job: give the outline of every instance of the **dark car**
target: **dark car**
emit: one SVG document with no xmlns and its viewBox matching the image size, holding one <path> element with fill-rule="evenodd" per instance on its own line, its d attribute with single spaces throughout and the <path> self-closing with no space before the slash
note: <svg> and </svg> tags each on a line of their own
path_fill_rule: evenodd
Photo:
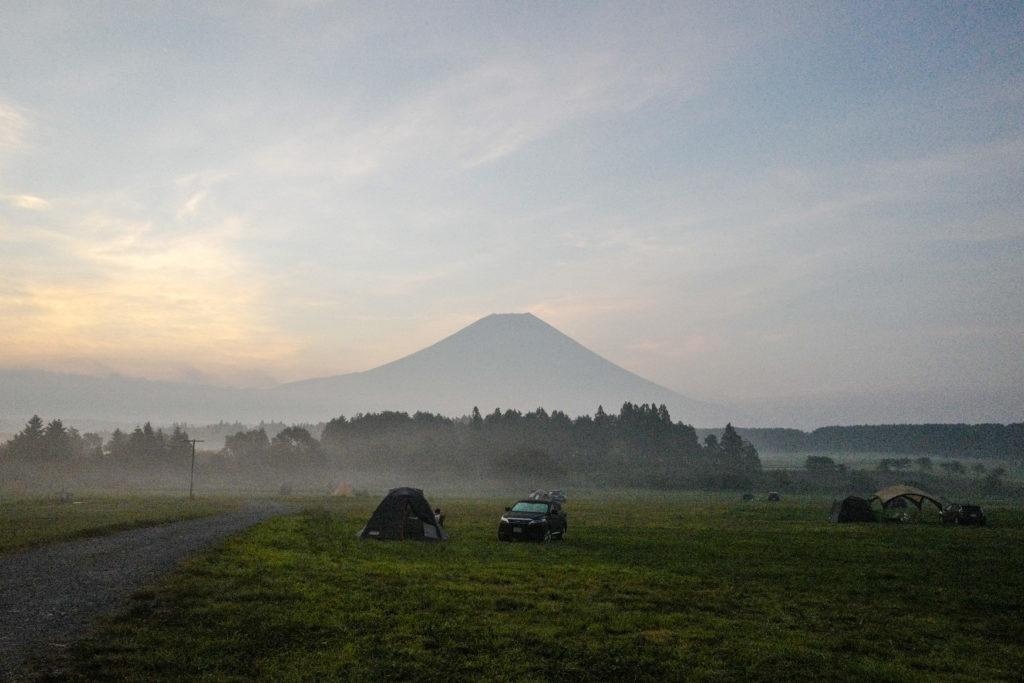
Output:
<svg viewBox="0 0 1024 683">
<path fill-rule="evenodd" d="M 943 523 L 962 525 L 982 526 L 986 525 L 987 520 L 985 514 L 980 506 L 971 504 L 954 504 L 945 505 L 940 513 Z"/>
<path fill-rule="evenodd" d="M 986 524 L 986 516 L 979 505 L 964 504 L 960 506 L 957 516 L 956 523 L 960 525 L 975 525 L 982 526 Z"/>
<path fill-rule="evenodd" d="M 500 520 L 498 531 L 498 537 L 500 541 L 528 540 L 547 541 L 564 538 L 567 530 L 567 514 L 558 501 L 529 499 L 517 501 L 513 506 L 507 508 Z"/>
</svg>

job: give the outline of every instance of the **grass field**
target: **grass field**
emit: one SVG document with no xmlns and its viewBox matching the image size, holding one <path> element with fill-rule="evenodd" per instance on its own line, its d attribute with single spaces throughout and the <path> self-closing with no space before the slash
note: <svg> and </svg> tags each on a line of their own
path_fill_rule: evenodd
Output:
<svg viewBox="0 0 1024 683">
<path fill-rule="evenodd" d="M 0 553 L 20 551 L 48 543 L 109 534 L 133 528 L 193 518 L 232 510 L 240 505 L 240 500 L 229 498 L 212 498 L 192 500 L 180 497 L 139 496 L 121 497 L 101 497 L 89 496 L 76 501 L 60 502 L 56 497 L 28 499 L 0 502 Z"/>
<path fill-rule="evenodd" d="M 821 498 L 746 504 L 719 497 L 684 494 L 574 496 L 567 505 L 571 520 L 567 540 L 548 544 L 506 544 L 496 541 L 497 519 L 506 500 L 435 500 L 446 509 L 451 540 L 444 543 L 358 541 L 355 536 L 379 500 L 364 497 L 312 503 L 306 513 L 267 522 L 190 562 L 151 591 L 136 594 L 130 612 L 110 620 L 101 634 L 66 652 L 59 680 L 372 681 L 814 680 L 931 681 L 1018 680 L 1024 665 L 1024 510 L 991 508 L 988 528 L 945 527 L 935 523 L 896 525 L 830 525 L 826 520 L 830 501 Z"/>
</svg>

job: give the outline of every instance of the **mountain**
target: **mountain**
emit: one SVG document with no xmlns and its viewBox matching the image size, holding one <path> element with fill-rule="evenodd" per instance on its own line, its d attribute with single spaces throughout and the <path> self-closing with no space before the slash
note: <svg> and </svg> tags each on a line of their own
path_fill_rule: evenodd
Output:
<svg viewBox="0 0 1024 683">
<path fill-rule="evenodd" d="M 737 417 L 719 406 L 694 400 L 636 375 L 599 356 L 531 314 L 493 314 L 418 352 L 368 371 L 294 382 L 270 390 L 276 404 L 287 406 L 289 420 L 302 415 L 319 420 L 362 412 L 393 410 L 412 412 L 419 410 L 451 416 L 466 415 L 476 406 L 485 414 L 497 408 L 530 411 L 542 406 L 547 411 L 558 409 L 572 416 L 595 413 L 599 405 L 616 414 L 624 402 L 665 404 L 674 420 L 702 426 L 721 426 Z"/>
<path fill-rule="evenodd" d="M 204 424 L 220 421 L 314 423 L 345 415 L 384 411 L 427 412 L 456 417 L 469 414 L 475 406 L 484 414 L 495 410 L 560 410 L 572 416 L 594 414 L 600 405 L 609 413 L 617 413 L 624 402 L 665 404 L 674 420 L 704 427 L 718 427 L 739 417 L 718 406 L 696 401 L 640 377 L 594 353 L 529 313 L 491 315 L 420 351 L 368 371 L 292 382 L 267 390 L 246 390 L 114 376 L 96 377 L 29 370 L 0 371 L 0 428 L 15 424 L 19 430 L 33 414 L 71 424 L 99 421 L 128 426 L 150 421 L 157 425 L 177 423 Z"/>
</svg>

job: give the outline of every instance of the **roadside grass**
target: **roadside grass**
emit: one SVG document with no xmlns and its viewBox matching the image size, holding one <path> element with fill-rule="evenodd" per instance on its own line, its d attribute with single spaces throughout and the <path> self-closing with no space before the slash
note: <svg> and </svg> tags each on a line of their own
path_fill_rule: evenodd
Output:
<svg viewBox="0 0 1024 683">
<path fill-rule="evenodd" d="M 0 554 L 21 551 L 50 543 L 88 537 L 102 536 L 129 529 L 227 512 L 237 508 L 241 503 L 241 499 L 219 498 L 194 500 L 178 497 L 131 496 L 127 497 L 89 496 L 63 503 L 53 498 L 18 499 L 0 502 Z"/>
<path fill-rule="evenodd" d="M 445 507 L 452 539 L 446 543 L 359 541 L 355 536 L 379 501 L 360 497 L 312 504 L 304 513 L 263 523 L 188 563 L 152 590 L 138 593 L 127 613 L 109 619 L 100 634 L 76 645 L 65 655 L 50 680 L 384 681 L 496 680 L 500 681 L 691 680 L 1017 680 L 1024 665 L 1024 511 L 1017 508 L 990 509 L 990 528 L 963 528 L 929 524 L 832 525 L 825 521 L 830 501 L 812 498 L 742 504 L 717 496 L 641 494 L 574 498 L 567 505 L 570 514 L 567 540 L 548 544 L 507 544 L 496 541 L 497 516 L 507 500 L 430 500 Z"/>
</svg>

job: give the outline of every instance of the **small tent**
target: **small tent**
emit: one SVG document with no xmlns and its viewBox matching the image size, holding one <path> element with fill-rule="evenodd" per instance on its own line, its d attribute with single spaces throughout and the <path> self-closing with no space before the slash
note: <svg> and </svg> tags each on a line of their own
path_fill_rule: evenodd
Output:
<svg viewBox="0 0 1024 683">
<path fill-rule="evenodd" d="M 364 528 L 357 535 L 363 539 L 369 538 L 395 540 L 448 540 L 448 535 L 435 518 L 432 510 L 420 489 L 408 487 L 391 489 L 378 506 Z"/>
<path fill-rule="evenodd" d="M 834 500 L 829 518 L 829 522 L 840 523 L 863 522 L 878 522 L 870 503 L 866 499 L 856 496 L 850 495 L 842 500 Z"/>
</svg>

